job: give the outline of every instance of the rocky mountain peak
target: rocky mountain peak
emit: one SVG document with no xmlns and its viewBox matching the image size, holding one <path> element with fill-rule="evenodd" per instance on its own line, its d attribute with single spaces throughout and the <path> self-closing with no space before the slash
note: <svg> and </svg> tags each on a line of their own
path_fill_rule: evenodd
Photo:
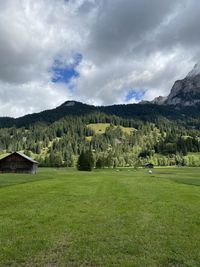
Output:
<svg viewBox="0 0 200 267">
<path fill-rule="evenodd" d="M 195 64 L 194 68 L 192 69 L 184 79 L 176 81 L 173 86 L 170 93 L 166 98 L 162 97 L 159 97 L 153 100 L 151 103 L 161 105 L 169 105 L 190 106 L 194 106 L 198 104 L 200 104 L 200 64 Z"/>
<path fill-rule="evenodd" d="M 198 75 L 200 75 L 200 63 L 196 64 L 195 64 L 193 68 L 188 74 L 186 77 L 186 78 L 190 78 L 194 77 Z"/>
</svg>

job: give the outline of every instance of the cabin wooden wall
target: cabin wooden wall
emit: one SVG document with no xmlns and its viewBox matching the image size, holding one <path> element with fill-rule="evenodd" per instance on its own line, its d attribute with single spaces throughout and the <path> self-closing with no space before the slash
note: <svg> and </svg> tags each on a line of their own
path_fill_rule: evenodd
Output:
<svg viewBox="0 0 200 267">
<path fill-rule="evenodd" d="M 13 172 L 13 173 L 17 172 L 21 172 L 36 173 L 37 168 L 37 164 L 33 163 L 22 157 L 16 154 L 14 154 L 9 156 L 4 159 L 1 160 L 0 165 L 0 171 L 3 172 Z"/>
</svg>

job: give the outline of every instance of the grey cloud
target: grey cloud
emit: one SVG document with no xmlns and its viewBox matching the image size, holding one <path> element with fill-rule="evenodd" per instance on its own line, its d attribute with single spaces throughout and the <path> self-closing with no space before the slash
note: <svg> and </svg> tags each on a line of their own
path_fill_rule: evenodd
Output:
<svg viewBox="0 0 200 267">
<path fill-rule="evenodd" d="M 100 11 L 92 27 L 90 34 L 89 50 L 91 51 L 91 57 L 98 60 L 98 65 L 103 60 L 109 59 L 120 54 L 124 56 L 127 54 L 130 55 L 130 52 L 134 53 L 135 48 L 142 47 L 142 42 L 144 42 L 148 45 L 146 38 L 149 35 L 153 34 L 153 32 L 177 6 L 181 1 L 162 1 L 158 0 L 150 1 L 146 0 L 138 1 L 123 0 L 125 1 L 116 0 L 114 3 L 110 1 L 104 1 Z"/>
<path fill-rule="evenodd" d="M 179 5 L 179 10 L 177 10 L 177 14 L 171 19 L 170 23 L 162 26 L 156 36 L 158 45 L 161 50 L 165 48 L 172 49 L 177 46 L 187 49 L 189 48 L 191 51 L 191 57 L 193 53 L 192 49 L 196 49 L 200 40 L 200 30 L 199 26 L 200 20 L 199 15 L 200 7 L 200 3 L 194 0 L 188 0 L 184 1 L 182 5 Z"/>
<path fill-rule="evenodd" d="M 95 20 L 95 22 L 91 28 L 88 43 L 85 53 L 85 60 L 88 61 L 98 69 L 91 75 L 84 77 L 84 73 L 80 78 L 78 86 L 78 93 L 83 92 L 91 98 L 90 92 L 93 92 L 94 98 L 101 99 L 103 103 L 108 103 L 117 102 L 121 99 L 121 95 L 126 93 L 128 88 L 143 88 L 147 89 L 146 96 L 150 97 L 152 94 L 148 92 L 168 94 L 173 83 L 176 79 L 184 77 L 198 58 L 199 49 L 194 48 L 199 45 L 198 39 L 199 35 L 198 21 L 199 3 L 197 6 L 195 1 L 190 0 L 178 1 L 149 1 L 145 0 L 141 1 L 120 1 L 116 0 L 114 4 L 110 1 L 101 1 L 102 5 L 100 6 L 98 15 Z M 106 73 L 102 76 L 104 69 Z M 98 77 L 102 77 L 98 82 Z M 112 83 L 113 88 L 109 87 Z M 110 76 L 110 82 L 108 81 Z"/>
<path fill-rule="evenodd" d="M 99 104 L 109 104 L 123 102 L 129 89 L 140 90 L 146 90 L 145 98 L 150 99 L 161 94 L 167 95 L 175 79 L 183 78 L 192 67 L 199 60 L 200 54 L 199 44 L 200 40 L 200 19 L 199 15 L 200 3 L 194 0 L 170 0 L 166 1 L 154 0 L 70 0 L 66 1 L 42 0 L 28 1 L 16 0 L 2 0 L 0 6 L 0 114 L 10 114 L 16 116 L 52 107 L 65 101 L 70 97 L 82 101 Z M 71 80 L 71 84 L 51 84 L 52 73 L 50 71 L 55 58 L 61 58 L 63 62 L 70 63 L 75 53 L 82 53 L 83 60 L 77 68 L 80 76 Z M 74 92 L 69 91 L 71 87 L 75 88 Z"/>
<path fill-rule="evenodd" d="M 75 43 L 73 48 L 70 43 L 73 43 L 71 39 L 76 38 L 75 33 L 73 37 L 69 28 L 68 32 L 65 28 L 69 21 L 67 14 L 62 6 L 62 1 L 57 1 L 57 4 L 52 3 L 55 1 L 48 1 L 17 1 L 8 0 L 4 10 L 0 13 L 0 54 L 1 58 L 0 63 L 0 79 L 5 82 L 16 83 L 24 83 L 28 81 L 34 81 L 38 79 L 42 79 L 49 78 L 48 71 L 55 58 L 58 54 L 63 54 L 64 57 L 70 60 L 72 50 L 77 48 Z"/>
</svg>

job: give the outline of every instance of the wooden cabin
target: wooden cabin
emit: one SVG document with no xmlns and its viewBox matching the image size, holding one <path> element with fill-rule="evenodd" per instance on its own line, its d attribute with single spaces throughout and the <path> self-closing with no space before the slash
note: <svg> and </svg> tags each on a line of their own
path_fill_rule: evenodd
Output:
<svg viewBox="0 0 200 267">
<path fill-rule="evenodd" d="M 5 157 L 0 160 L 0 172 L 7 173 L 30 173 L 35 174 L 37 171 L 38 162 L 34 160 L 22 153 L 18 152 L 14 152 L 9 155 Z"/>
</svg>

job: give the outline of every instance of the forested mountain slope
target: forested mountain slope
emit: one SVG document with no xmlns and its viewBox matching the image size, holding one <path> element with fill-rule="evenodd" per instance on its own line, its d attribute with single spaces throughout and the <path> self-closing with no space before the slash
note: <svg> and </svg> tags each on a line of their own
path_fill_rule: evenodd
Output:
<svg viewBox="0 0 200 267">
<path fill-rule="evenodd" d="M 145 121 L 154 122 L 160 117 L 164 117 L 168 119 L 173 121 L 178 120 L 182 123 L 190 123 L 191 119 L 194 124 L 193 126 L 198 127 L 199 123 L 200 111 L 200 105 L 183 107 L 171 106 L 166 105 L 146 104 L 127 104 L 107 106 L 95 106 L 89 105 L 74 101 L 68 101 L 63 104 L 57 108 L 23 116 L 15 119 L 6 117 L 0 117 L 0 128 L 6 128 L 14 126 L 19 127 L 28 126 L 40 122 L 48 123 L 49 124 L 67 116 L 78 116 L 90 114 L 100 112 L 109 115 L 115 115 L 124 118 L 128 118 L 140 120 Z"/>
<path fill-rule="evenodd" d="M 89 105 L 74 101 L 67 101 L 55 109 L 48 110 L 14 119 L 15 118 L 0 118 L 0 152 L 3 154 L 13 151 L 21 151 L 37 159 L 42 166 L 74 166 L 82 150 L 91 150 L 95 158 L 96 166 L 101 167 L 105 166 L 109 167 L 120 166 L 138 166 L 150 161 L 156 165 L 177 165 L 200 166 L 200 75 L 200 67 L 196 66 L 183 80 L 176 81 L 168 97 L 163 98 L 161 97 L 152 102 L 147 102 L 139 104 L 116 105 L 108 106 L 97 106 Z"/>
<path fill-rule="evenodd" d="M 196 156 L 200 150 L 200 143 L 199 118 L 188 117 L 183 120 L 178 121 L 170 120 L 162 115 L 148 114 L 153 117 L 149 121 L 138 114 L 133 116 L 120 116 L 110 115 L 100 112 L 90 112 L 86 115 L 69 115 L 52 123 L 48 122 L 37 122 L 25 127 L 13 127 L 0 129 L 0 150 L 2 154 L 14 151 L 22 151 L 38 160 L 41 166 L 75 166 L 78 157 L 83 150 L 91 150 L 98 166 L 116 167 L 119 166 L 140 166 L 147 162 L 151 162 L 157 165 L 181 165 L 198 166 L 199 160 Z M 110 114 L 115 109 L 109 109 Z M 124 105 L 119 108 L 124 108 Z"/>
</svg>

